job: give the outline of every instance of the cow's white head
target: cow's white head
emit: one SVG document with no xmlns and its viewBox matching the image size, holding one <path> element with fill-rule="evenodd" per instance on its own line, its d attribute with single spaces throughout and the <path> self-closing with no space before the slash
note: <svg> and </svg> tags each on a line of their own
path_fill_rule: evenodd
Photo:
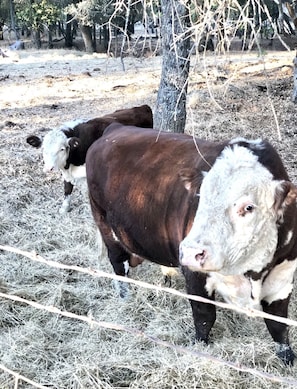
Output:
<svg viewBox="0 0 297 389">
<path fill-rule="evenodd" d="M 42 151 L 44 163 L 43 171 L 48 172 L 56 170 L 64 170 L 67 164 L 67 160 L 69 156 L 70 150 L 73 150 L 79 146 L 79 138 L 66 136 L 66 133 L 72 130 L 75 126 L 86 121 L 82 119 L 78 119 L 71 122 L 68 122 L 58 129 L 54 129 L 50 131 L 45 135 L 43 141 L 39 136 L 32 135 L 27 138 L 27 142 L 32 146 L 37 148 L 42 147 Z"/>
<path fill-rule="evenodd" d="M 67 138 L 64 132 L 60 130 L 53 130 L 45 135 L 42 146 L 42 151 L 43 155 L 44 165 L 43 171 L 46 172 L 63 169 L 66 165 L 67 160 L 69 155 L 69 138 Z"/>
<path fill-rule="evenodd" d="M 215 271 L 225 275 L 242 274 L 250 270 L 260 272 L 272 259 L 276 250 L 278 235 L 278 224 L 287 205 L 291 204 L 296 199 L 297 191 L 293 184 L 287 181 L 274 180 L 270 171 L 261 164 L 256 156 L 249 149 L 235 145 L 233 148 L 227 147 L 204 178 L 200 190 L 198 207 L 191 230 L 180 245 L 180 263 L 194 271 L 210 272 Z"/>
</svg>

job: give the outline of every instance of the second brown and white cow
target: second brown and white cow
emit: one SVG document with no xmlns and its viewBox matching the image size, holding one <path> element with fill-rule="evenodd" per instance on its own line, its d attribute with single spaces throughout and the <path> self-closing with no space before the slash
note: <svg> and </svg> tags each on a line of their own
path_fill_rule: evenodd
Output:
<svg viewBox="0 0 297 389">
<path fill-rule="evenodd" d="M 108 255 L 116 275 L 126 275 L 125 262 L 129 262 L 136 255 L 161 265 L 172 267 L 182 266 L 188 293 L 213 299 L 217 291 L 226 300 L 239 306 L 260 308 L 271 314 L 287 317 L 297 259 L 297 218 L 296 203 L 297 189 L 290 181 L 279 155 L 268 142 L 261 140 L 251 141 L 240 139 L 217 143 L 196 139 L 184 134 L 163 133 L 152 129 L 142 130 L 133 126 L 124 127 L 116 123 L 109 126 L 102 137 L 92 145 L 87 154 L 86 167 L 90 201 L 93 215 L 108 250 Z M 212 305 L 191 301 L 197 340 L 207 342 L 216 317 L 216 310 Z M 287 364 L 292 364 L 295 356 L 289 344 L 287 325 L 269 320 L 265 320 L 268 329 L 277 346 L 277 355 Z"/>
<path fill-rule="evenodd" d="M 63 213 L 70 210 L 71 195 L 74 187 L 81 179 L 85 179 L 85 161 L 87 150 L 94 141 L 101 137 L 106 127 L 115 121 L 125 125 L 133 125 L 146 128 L 153 128 L 153 116 L 151 108 L 147 105 L 143 105 L 127 109 L 122 109 L 101 117 L 88 120 L 77 120 L 66 123 L 59 128 L 49 131 L 43 139 L 35 135 L 31 135 L 27 137 L 27 143 L 34 147 L 38 148 L 42 146 L 44 165 L 44 172 L 47 173 L 55 170 L 61 171 L 64 181 L 64 200 L 59 212 Z"/>
</svg>

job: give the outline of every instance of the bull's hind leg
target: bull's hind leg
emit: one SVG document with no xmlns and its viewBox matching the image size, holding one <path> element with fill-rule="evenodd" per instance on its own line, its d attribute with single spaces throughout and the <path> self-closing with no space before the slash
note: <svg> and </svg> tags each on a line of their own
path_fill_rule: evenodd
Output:
<svg viewBox="0 0 297 389">
<path fill-rule="evenodd" d="M 98 206 L 93 213 L 94 219 L 97 226 L 101 234 L 103 240 L 106 246 L 109 259 L 116 275 L 122 276 L 126 276 L 128 275 L 130 255 L 121 245 L 117 239 L 112 229 L 106 221 L 105 211 L 98 211 Z M 115 286 L 119 293 L 120 297 L 125 298 L 128 294 L 128 290 L 127 283 L 119 281 L 115 281 Z M 93 212 L 92 199 L 90 198 L 91 208 Z"/>
<path fill-rule="evenodd" d="M 198 302 L 190 299 L 196 333 L 196 339 L 208 343 L 209 339 L 209 334 L 212 327 L 216 319 L 216 310 L 214 305 L 207 304 Z M 205 288 L 207 276 L 205 274 L 197 272 L 193 272 L 187 268 L 183 266 L 182 270 L 186 280 L 187 294 L 195 295 L 210 299 L 214 299 L 214 294 L 210 297 L 207 292 Z"/>
<path fill-rule="evenodd" d="M 108 254 L 108 256 L 113 267 L 114 271 L 116 275 L 124 276 L 128 276 L 129 266 L 130 254 L 123 249 L 119 243 L 115 242 L 110 242 L 110 241 L 106 243 Z M 125 298 L 128 296 L 129 290 L 126 282 L 118 281 L 113 282 L 118 293 L 121 298 Z"/>
</svg>

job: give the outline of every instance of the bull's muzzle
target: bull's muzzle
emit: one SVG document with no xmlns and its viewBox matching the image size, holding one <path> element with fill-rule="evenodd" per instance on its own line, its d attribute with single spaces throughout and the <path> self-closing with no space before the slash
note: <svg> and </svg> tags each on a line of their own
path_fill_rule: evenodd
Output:
<svg viewBox="0 0 297 389">
<path fill-rule="evenodd" d="M 50 173 L 54 171 L 54 167 L 52 166 L 44 166 L 43 171 L 45 173 Z"/>
<path fill-rule="evenodd" d="M 198 246 L 189 242 L 183 242 L 180 244 L 179 251 L 179 259 L 181 266 L 186 266 L 195 268 L 202 270 L 204 265 L 207 258 L 207 250 L 204 248 Z"/>
</svg>

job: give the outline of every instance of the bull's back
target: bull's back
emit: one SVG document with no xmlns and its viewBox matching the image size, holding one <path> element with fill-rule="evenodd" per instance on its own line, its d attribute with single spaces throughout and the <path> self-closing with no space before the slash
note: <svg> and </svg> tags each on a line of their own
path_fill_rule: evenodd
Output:
<svg viewBox="0 0 297 389">
<path fill-rule="evenodd" d="M 207 161 L 209 152 L 209 145 L 206 141 L 200 144 L 200 153 L 205 154 L 205 159 L 201 158 L 192 137 L 181 134 L 161 133 L 152 129 L 144 129 L 128 126 L 124 127 L 117 124 L 113 124 L 107 128 L 103 136 L 91 146 L 87 155 L 86 165 L 89 190 L 93 214 L 99 210 L 104 212 L 107 221 L 118 239 L 132 252 L 160 264 L 178 266 L 178 245 L 188 231 L 192 223 L 198 203 L 198 198 L 195 190 L 191 191 L 186 189 L 182 176 L 186 170 L 208 170 L 212 160 Z M 219 146 L 216 151 L 212 148 L 212 154 L 217 154 L 221 151 Z M 200 184 L 198 179 L 197 188 Z"/>
<path fill-rule="evenodd" d="M 153 128 L 153 114 L 151 108 L 147 105 L 141 105 L 143 106 L 134 107 L 130 109 L 117 110 L 113 113 L 108 115 L 103 116 L 103 118 L 111 123 L 116 121 L 124 125 L 130 125 L 145 128 Z"/>
</svg>

